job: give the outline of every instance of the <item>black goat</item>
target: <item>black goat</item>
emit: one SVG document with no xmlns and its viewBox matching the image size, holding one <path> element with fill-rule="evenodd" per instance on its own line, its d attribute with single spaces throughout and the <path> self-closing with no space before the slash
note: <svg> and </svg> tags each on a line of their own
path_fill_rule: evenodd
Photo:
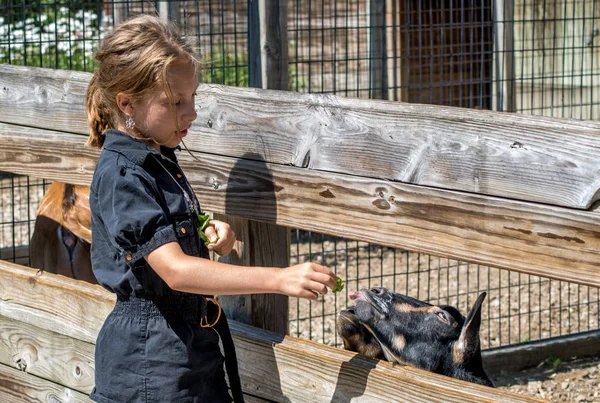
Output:
<svg viewBox="0 0 600 403">
<path fill-rule="evenodd" d="M 480 346 L 479 332 L 481 321 L 481 309 L 486 293 L 480 295 L 466 318 L 453 306 L 437 306 L 382 288 L 372 288 L 350 294 L 350 298 L 356 302 L 354 306 L 340 312 L 337 319 L 337 331 L 343 340 L 345 348 L 370 357 L 408 365 L 455 378 L 488 386 L 493 386 L 483 367 Z"/>
</svg>

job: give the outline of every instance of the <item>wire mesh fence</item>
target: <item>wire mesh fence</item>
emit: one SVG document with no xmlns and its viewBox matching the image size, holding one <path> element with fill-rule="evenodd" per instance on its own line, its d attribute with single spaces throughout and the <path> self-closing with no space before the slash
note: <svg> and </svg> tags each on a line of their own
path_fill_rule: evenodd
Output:
<svg viewBox="0 0 600 403">
<path fill-rule="evenodd" d="M 522 0 L 382 0 L 310 1 L 288 0 L 288 10 L 289 90 L 474 108 L 583 119 L 596 119 L 599 113 L 597 97 L 600 74 L 597 21 L 600 10 L 593 0 L 549 0 L 533 2 Z M 483 315 L 482 344 L 485 349 L 599 329 L 600 294 L 598 289 L 493 268 L 312 233 L 292 229 L 291 263 L 313 260 L 327 265 L 346 280 L 345 292 L 329 295 L 317 302 L 290 300 L 290 334 L 340 346 L 335 329 L 336 312 L 350 303 L 347 292 L 367 287 L 384 286 L 433 303 L 452 304 L 466 311 L 482 290 L 489 293 Z M 186 34 L 194 40 L 205 64 L 200 81 L 242 86 L 248 86 L 248 2 L 231 0 L 159 1 L 42 0 L 30 1 L 7 0 L 0 2 L 0 63 L 89 71 L 94 69 L 93 53 L 108 30 L 131 15 L 143 12 L 157 13 L 178 22 Z M 0 186 L 0 244 L 1 258 L 28 265 L 28 245 L 37 208 L 46 186 L 43 180 L 2 174 Z"/>
</svg>

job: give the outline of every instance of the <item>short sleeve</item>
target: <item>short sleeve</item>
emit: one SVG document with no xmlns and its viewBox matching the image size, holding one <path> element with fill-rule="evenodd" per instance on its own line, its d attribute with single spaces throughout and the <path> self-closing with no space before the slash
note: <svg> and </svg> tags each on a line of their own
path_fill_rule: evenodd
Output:
<svg viewBox="0 0 600 403">
<path fill-rule="evenodd" d="M 98 183 L 97 190 L 97 195 L 99 215 L 113 244 L 124 253 L 130 254 L 134 263 L 158 247 L 169 242 L 177 241 L 175 230 L 169 221 L 164 207 L 160 203 L 158 194 L 143 173 L 134 168 L 121 167 L 117 172 L 105 172 Z"/>
</svg>

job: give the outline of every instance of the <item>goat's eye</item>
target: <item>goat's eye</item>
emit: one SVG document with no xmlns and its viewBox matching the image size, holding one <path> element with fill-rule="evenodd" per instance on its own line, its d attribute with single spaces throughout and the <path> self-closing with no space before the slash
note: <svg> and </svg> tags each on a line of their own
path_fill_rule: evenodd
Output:
<svg viewBox="0 0 600 403">
<path fill-rule="evenodd" d="M 437 314 L 438 317 L 445 322 L 448 322 L 448 319 L 446 315 L 443 311 L 438 311 Z"/>
</svg>

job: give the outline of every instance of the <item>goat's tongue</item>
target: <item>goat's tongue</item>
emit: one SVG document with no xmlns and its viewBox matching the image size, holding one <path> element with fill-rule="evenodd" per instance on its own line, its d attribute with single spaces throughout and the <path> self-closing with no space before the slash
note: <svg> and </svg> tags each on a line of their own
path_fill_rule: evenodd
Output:
<svg viewBox="0 0 600 403">
<path fill-rule="evenodd" d="M 350 300 L 354 300 L 358 299 L 362 300 L 366 300 L 365 296 L 360 292 L 354 292 L 350 293 L 349 296 L 348 296 Z"/>
</svg>

